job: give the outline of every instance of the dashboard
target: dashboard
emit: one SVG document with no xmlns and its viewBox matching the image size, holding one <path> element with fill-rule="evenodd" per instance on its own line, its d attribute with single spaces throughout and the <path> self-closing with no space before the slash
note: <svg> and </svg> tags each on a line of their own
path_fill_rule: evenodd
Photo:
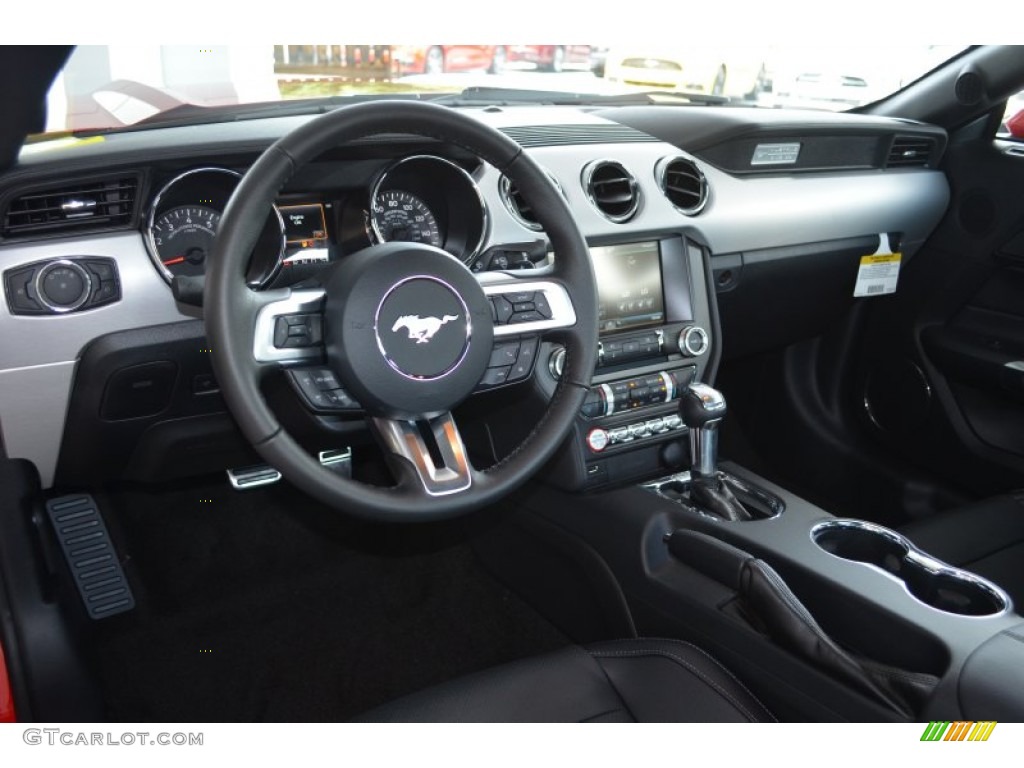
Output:
<svg viewBox="0 0 1024 768">
<path fill-rule="evenodd" d="M 937 166 L 946 135 L 930 126 L 865 117 L 745 109 L 656 107 L 595 110 L 555 107 L 494 108 L 465 110 L 519 142 L 559 187 L 589 244 L 600 291 L 601 360 L 568 463 L 574 485 L 591 487 L 625 477 L 618 468 L 645 451 L 654 457 L 678 426 L 667 421 L 673 392 L 687 380 L 710 380 L 722 354 L 745 354 L 810 334 L 852 301 L 857 261 L 880 247 L 883 234 L 910 260 L 945 210 L 950 190 Z M 0 427 L 7 453 L 34 461 L 46 487 L 113 476 L 128 465 L 139 479 L 162 460 L 158 450 L 140 459 L 136 445 L 166 441 L 166 423 L 197 425 L 224 413 L 201 341 L 202 308 L 187 300 L 187 283 L 201 277 L 215 252 L 216 230 L 240 177 L 268 145 L 309 118 L 292 116 L 204 126 L 175 127 L 110 135 L 103 140 L 30 155 L 0 179 L 0 267 L 5 295 L 0 312 Z M 245 275 L 253 290 L 314 290 L 321 271 L 372 244 L 411 241 L 439 248 L 475 272 L 538 272 L 556 258 L 528 202 L 500 171 L 454 146 L 422 137 L 389 134 L 335 148 L 298 171 L 269 210 Z M 481 396 L 508 402 L 552 393 L 558 372 L 558 348 L 543 337 L 547 294 L 492 298 L 496 321 L 510 327 Z M 360 422 L 358 407 L 311 408 L 329 432 Z M 645 394 L 623 402 L 622 387 Z M 919 162 L 897 164 L 910 150 Z"/>
</svg>

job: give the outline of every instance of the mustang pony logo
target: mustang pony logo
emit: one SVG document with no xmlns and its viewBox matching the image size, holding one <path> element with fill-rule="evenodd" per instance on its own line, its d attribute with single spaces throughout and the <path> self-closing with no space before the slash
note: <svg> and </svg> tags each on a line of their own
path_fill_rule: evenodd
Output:
<svg viewBox="0 0 1024 768">
<path fill-rule="evenodd" d="M 408 338 L 415 339 L 417 344 L 428 343 L 442 326 L 452 321 L 457 320 L 459 316 L 445 315 L 441 318 L 430 316 L 424 318 L 417 315 L 406 315 L 398 318 L 391 329 L 393 333 L 404 327 L 408 330 Z"/>
</svg>

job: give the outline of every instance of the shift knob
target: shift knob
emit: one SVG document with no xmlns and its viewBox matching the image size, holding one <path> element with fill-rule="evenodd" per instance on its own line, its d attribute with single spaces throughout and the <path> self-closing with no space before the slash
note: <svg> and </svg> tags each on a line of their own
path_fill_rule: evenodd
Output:
<svg viewBox="0 0 1024 768">
<path fill-rule="evenodd" d="M 693 475 L 708 478 L 717 477 L 717 467 L 718 427 L 726 412 L 726 405 L 724 397 L 721 392 L 705 384 L 695 383 L 689 385 L 680 398 L 680 413 L 683 421 L 690 430 L 691 464 L 691 471 Z"/>
<path fill-rule="evenodd" d="M 710 422 L 719 421 L 726 415 L 726 402 L 721 392 L 705 384 L 692 382 L 682 394 L 680 401 L 680 413 L 685 425 L 691 429 L 700 429 Z"/>
</svg>

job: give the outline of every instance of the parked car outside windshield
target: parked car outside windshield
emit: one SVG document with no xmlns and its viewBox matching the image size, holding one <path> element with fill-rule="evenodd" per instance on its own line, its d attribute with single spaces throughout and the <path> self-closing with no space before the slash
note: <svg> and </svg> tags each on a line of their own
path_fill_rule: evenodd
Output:
<svg viewBox="0 0 1024 768">
<path fill-rule="evenodd" d="M 172 115 L 180 119 L 183 105 L 212 109 L 208 121 L 222 119 L 226 107 L 327 98 L 357 99 L 384 96 L 438 98 L 472 89 L 503 89 L 501 101 L 546 101 L 544 94 L 571 94 L 577 102 L 649 94 L 652 100 L 674 100 L 684 104 L 729 104 L 767 108 L 790 107 L 825 110 L 852 109 L 882 98 L 963 50 L 964 46 L 908 45 L 882 59 L 876 46 L 784 46 L 760 45 L 688 46 L 684 44 L 642 43 L 608 45 L 608 41 L 567 41 L 558 45 L 441 45 L 425 40 L 423 45 L 356 44 L 344 43 L 292 45 L 111 45 L 78 47 L 49 93 L 47 132 L 120 129 Z"/>
</svg>

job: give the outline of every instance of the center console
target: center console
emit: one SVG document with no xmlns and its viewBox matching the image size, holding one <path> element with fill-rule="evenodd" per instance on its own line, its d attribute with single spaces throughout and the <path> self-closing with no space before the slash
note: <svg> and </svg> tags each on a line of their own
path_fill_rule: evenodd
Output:
<svg viewBox="0 0 1024 768">
<path fill-rule="evenodd" d="M 677 235 L 625 242 L 599 242 L 590 246 L 599 292 L 599 354 L 590 390 L 578 416 L 569 445 L 548 480 L 567 490 L 593 490 L 688 465 L 687 430 L 679 414 L 678 400 L 689 384 L 703 379 L 712 366 L 717 319 L 708 298 L 706 251 L 698 244 Z M 564 365 L 565 350 L 557 346 L 545 345 L 536 374 L 540 386 L 552 392 Z"/>
<path fill-rule="evenodd" d="M 738 465 L 717 460 L 718 427 L 726 413 L 723 394 L 701 382 L 714 381 L 720 336 L 706 253 L 697 243 L 677 237 L 592 246 L 601 304 L 599 362 L 573 432 L 546 484 L 523 492 L 517 503 L 534 514 L 522 525 L 534 539 L 525 551 L 537 562 L 546 547 L 559 550 L 554 578 L 536 578 L 531 599 L 560 617 L 571 606 L 595 604 L 601 621 L 575 640 L 587 641 L 625 632 L 685 639 L 707 649 L 746 680 L 781 720 L 1015 720 L 1024 717 L 1024 623 L 999 585 L 930 557 L 897 532 L 864 521 L 839 519 Z M 553 391 L 565 352 L 547 345 L 539 352 L 538 380 Z M 565 568 L 567 551 L 579 571 Z"/>
</svg>

